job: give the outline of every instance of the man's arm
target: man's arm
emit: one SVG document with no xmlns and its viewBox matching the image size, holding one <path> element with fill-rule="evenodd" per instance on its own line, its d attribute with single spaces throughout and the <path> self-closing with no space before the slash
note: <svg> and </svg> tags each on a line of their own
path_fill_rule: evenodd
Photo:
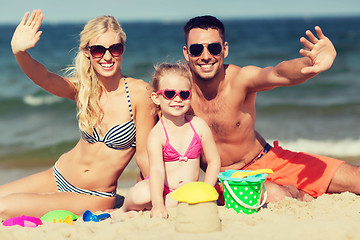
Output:
<svg viewBox="0 0 360 240">
<path fill-rule="evenodd" d="M 314 36 L 312 32 L 308 30 L 306 32 L 308 39 L 301 37 L 300 41 L 306 49 L 301 49 L 300 54 L 305 57 L 287 61 L 283 61 L 274 67 L 268 67 L 263 69 L 254 67 L 248 67 L 249 87 L 250 91 L 262 91 L 281 86 L 290 86 L 300 84 L 322 72 L 328 70 L 332 65 L 336 56 L 336 51 L 331 41 L 322 33 L 321 28 L 317 26 L 315 28 L 318 38 Z"/>
</svg>

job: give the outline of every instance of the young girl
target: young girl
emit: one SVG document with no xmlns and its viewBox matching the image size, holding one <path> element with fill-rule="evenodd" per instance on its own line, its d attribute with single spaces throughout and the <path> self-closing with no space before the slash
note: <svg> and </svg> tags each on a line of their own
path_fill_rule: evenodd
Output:
<svg viewBox="0 0 360 240">
<path fill-rule="evenodd" d="M 117 180 L 134 155 L 136 146 L 136 161 L 142 173 L 148 175 L 149 171 L 146 147 L 146 139 L 155 122 L 153 104 L 150 98 L 150 86 L 144 81 L 124 76 L 121 67 L 126 37 L 125 33 L 114 17 L 108 16 L 98 17 L 88 22 L 81 33 L 80 44 L 72 76 L 68 77 L 63 77 L 48 71 L 46 67 L 31 57 L 28 50 L 34 47 L 38 42 L 42 33 L 39 29 L 42 23 L 43 15 L 40 10 L 35 10 L 32 14 L 26 13 L 14 33 L 11 44 L 14 55 L 23 72 L 36 84 L 40 86 L 45 90 L 57 96 L 71 99 L 77 103 L 79 124 L 81 137 L 76 145 L 72 149 L 61 155 L 54 167 L 40 173 L 0 186 L 0 217 L 4 218 L 25 215 L 40 217 L 47 212 L 58 209 L 69 210 L 78 215 L 87 210 L 95 211 L 113 208 L 116 194 Z"/>
<path fill-rule="evenodd" d="M 151 217 L 157 217 L 168 218 L 166 207 L 175 207 L 178 203 L 171 198 L 169 193 L 186 183 L 199 180 L 200 168 L 200 154 L 208 163 L 205 175 L 204 182 L 215 185 L 220 167 L 220 158 L 210 129 L 203 119 L 194 116 L 186 115 L 190 107 L 191 97 L 191 76 L 186 66 L 179 64 L 170 64 L 164 63 L 157 67 L 153 77 L 152 83 L 154 90 L 152 94 L 152 99 L 155 104 L 160 107 L 162 114 L 160 121 L 154 126 L 149 135 L 147 148 L 150 164 L 150 175 L 148 179 L 138 183 L 130 189 L 125 199 L 124 206 L 119 210 L 124 212 L 135 210 L 151 209 Z"/>
</svg>

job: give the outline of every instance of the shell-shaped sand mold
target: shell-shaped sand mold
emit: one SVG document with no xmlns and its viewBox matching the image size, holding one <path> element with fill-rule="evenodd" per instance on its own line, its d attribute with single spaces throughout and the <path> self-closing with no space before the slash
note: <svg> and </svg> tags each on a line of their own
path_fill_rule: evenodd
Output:
<svg viewBox="0 0 360 240">
<path fill-rule="evenodd" d="M 203 182 L 191 182 L 186 184 L 185 184 L 179 188 L 174 191 L 171 195 L 176 201 L 181 202 L 185 202 L 190 204 L 194 204 L 204 202 L 208 202 L 215 201 L 218 199 L 219 195 L 215 189 L 214 187 L 207 183 Z"/>
</svg>

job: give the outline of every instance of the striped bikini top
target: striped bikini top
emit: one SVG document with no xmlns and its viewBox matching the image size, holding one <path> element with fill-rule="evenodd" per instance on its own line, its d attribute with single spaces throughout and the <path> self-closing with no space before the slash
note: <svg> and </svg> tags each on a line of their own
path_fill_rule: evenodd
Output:
<svg viewBox="0 0 360 240">
<path fill-rule="evenodd" d="M 116 125 L 107 131 L 103 138 L 100 137 L 95 127 L 92 135 L 89 134 L 80 130 L 83 139 L 87 142 L 92 144 L 98 142 L 103 142 L 107 146 L 112 149 L 121 150 L 126 149 L 131 147 L 134 148 L 136 147 L 136 128 L 134 123 L 132 110 L 129 93 L 127 82 L 124 77 L 126 93 L 131 119 L 127 122 L 120 124 Z"/>
</svg>

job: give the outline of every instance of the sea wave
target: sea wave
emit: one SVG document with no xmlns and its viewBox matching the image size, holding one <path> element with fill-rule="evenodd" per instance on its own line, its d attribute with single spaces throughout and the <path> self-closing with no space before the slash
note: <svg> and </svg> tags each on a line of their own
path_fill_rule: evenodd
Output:
<svg viewBox="0 0 360 240">
<path fill-rule="evenodd" d="M 50 95 L 48 96 L 38 96 L 26 95 L 28 96 L 24 96 L 23 99 L 24 103 L 31 106 L 52 105 L 50 104 L 58 103 L 62 101 L 62 99 L 58 97 Z"/>
<path fill-rule="evenodd" d="M 294 140 L 284 140 L 279 143 L 284 148 L 294 151 L 311 153 L 321 155 L 339 157 L 339 158 L 344 157 L 360 157 L 360 137 L 357 139 L 353 139 L 349 138 L 337 140 L 314 140 L 301 138 Z M 273 143 L 272 139 L 269 143 Z"/>
</svg>

